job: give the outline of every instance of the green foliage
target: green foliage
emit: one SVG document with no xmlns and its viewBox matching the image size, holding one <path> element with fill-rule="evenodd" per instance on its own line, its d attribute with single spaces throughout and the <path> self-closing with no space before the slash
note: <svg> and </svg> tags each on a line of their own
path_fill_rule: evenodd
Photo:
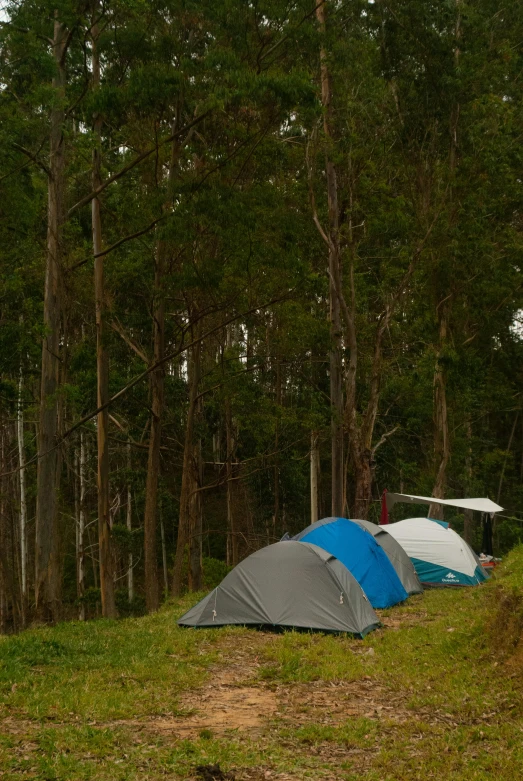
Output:
<svg viewBox="0 0 523 781">
<path fill-rule="evenodd" d="M 232 568 L 228 567 L 224 561 L 210 557 L 203 557 L 203 577 L 204 587 L 207 591 L 217 587 Z"/>
<path fill-rule="evenodd" d="M 134 595 L 132 600 L 129 600 L 128 591 L 121 588 L 116 590 L 115 595 L 117 610 L 120 617 L 141 616 L 146 614 L 146 609 L 145 598 L 141 595 Z"/>
<path fill-rule="evenodd" d="M 522 309 L 522 169 L 521 12 L 514 0 L 499 8 L 490 0 L 432 3 L 328 3 L 326 32 L 321 34 L 310 2 L 215 0 L 136 0 L 100 5 L 101 85 L 91 89 L 91 5 L 8 1 L 0 28 L 0 201 L 0 393 L 2 538 L 13 561 L 18 561 L 19 484 L 16 421 L 21 370 L 28 518 L 36 517 L 36 429 L 39 413 L 48 200 L 49 135 L 52 110 L 63 103 L 67 219 L 63 227 L 61 374 L 57 402 L 62 433 L 97 407 L 91 206 L 73 207 L 92 190 L 93 115 L 101 114 L 102 178 L 113 182 L 100 193 L 107 315 L 104 338 L 109 356 L 109 391 L 116 395 L 153 362 L 155 259 L 162 241 L 167 253 L 161 289 L 165 299 L 165 384 L 158 519 L 162 521 L 169 580 L 177 541 L 190 383 L 187 346 L 204 333 L 194 438 L 201 452 L 198 476 L 203 520 L 204 586 L 212 589 L 226 574 L 229 499 L 239 526 L 241 556 L 309 523 L 310 431 L 318 434 L 320 447 L 320 515 L 330 514 L 329 287 L 326 244 L 313 220 L 312 200 L 324 230 L 330 223 L 324 171 L 326 154 L 336 167 L 343 291 L 355 318 L 358 356 L 355 418 L 361 425 L 371 396 L 377 335 L 388 307 L 395 305 L 381 347 L 378 410 L 366 444 L 372 452 L 373 491 L 369 517 L 376 521 L 383 487 L 430 495 L 438 468 L 435 450 L 434 375 L 437 366 L 445 377 L 449 448 L 447 496 L 490 495 L 509 509 L 496 525 L 496 552 L 503 553 L 521 538 L 523 415 L 521 408 L 523 341 L 516 321 Z M 145 376 L 110 404 L 110 480 L 118 585 L 124 584 L 129 553 L 133 555 L 136 601 L 131 607 L 122 591 L 118 598 L 122 616 L 142 611 L 144 558 L 142 533 L 151 417 L 151 387 Z M 65 615 L 76 614 L 75 544 L 78 519 L 80 431 L 86 448 L 85 604 L 94 612 L 99 602 L 95 574 L 97 564 L 96 427 L 93 418 L 60 445 L 60 556 Z M 64 95 L 52 84 L 57 72 L 49 44 L 56 14 L 69 32 Z M 324 48 L 332 89 L 332 134 L 324 134 L 320 76 L 320 45 Z M 348 515 L 354 506 L 353 442 L 346 437 Z M 34 525 L 29 521 L 29 592 L 34 592 Z M 205 114 L 173 147 L 167 138 Z M 233 492 L 228 497 L 226 459 L 234 462 Z M 290 654 L 285 675 L 306 675 Z M 158 568 L 163 569 L 161 530 L 157 530 Z M 343 352 L 345 379 L 351 355 L 346 338 Z M 127 529 L 127 492 L 131 492 L 131 530 Z M 443 312 L 448 332 L 439 337 Z M 227 444 L 227 416 L 234 431 Z M 450 519 L 461 529 L 463 516 Z"/>
<path fill-rule="evenodd" d="M 113 524 L 112 531 L 112 535 L 117 551 L 122 555 L 135 554 L 139 554 L 143 545 L 143 530 L 139 528 L 135 529 L 129 529 L 122 524 Z"/>
</svg>

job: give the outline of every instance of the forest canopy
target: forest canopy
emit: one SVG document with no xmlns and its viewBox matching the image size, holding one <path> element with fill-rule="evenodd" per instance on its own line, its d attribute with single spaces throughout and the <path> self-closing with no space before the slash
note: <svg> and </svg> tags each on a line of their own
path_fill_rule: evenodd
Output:
<svg viewBox="0 0 523 781">
<path fill-rule="evenodd" d="M 166 595 L 201 589 L 249 553 L 326 515 L 378 520 L 383 489 L 440 497 L 488 496 L 508 509 L 494 522 L 495 553 L 502 554 L 521 538 L 523 518 L 523 166 L 523 17 L 518 2 L 379 0 L 59 0 L 14 0 L 4 3 L 0 24 L 0 630 L 22 625 L 34 616 L 44 620 L 156 610 Z M 447 511 L 447 518 L 479 551 L 482 539 L 477 517 Z"/>
</svg>

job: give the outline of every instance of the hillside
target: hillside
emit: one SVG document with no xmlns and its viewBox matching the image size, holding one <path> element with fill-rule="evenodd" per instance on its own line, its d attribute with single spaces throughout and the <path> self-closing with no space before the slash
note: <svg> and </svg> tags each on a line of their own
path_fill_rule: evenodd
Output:
<svg viewBox="0 0 523 781">
<path fill-rule="evenodd" d="M 62 624 L 54 628 L 41 628 L 0 640 L 0 778 L 5 779 L 90 779 L 97 780 L 220 778 L 241 779 L 363 779 L 367 781 L 450 778 L 463 781 L 495 776 L 499 781 L 519 778 L 523 773 L 521 674 L 513 654 L 514 633 L 502 648 L 491 634 L 503 619 L 495 610 L 510 593 L 513 606 L 523 581 L 523 551 L 521 547 L 511 554 L 493 582 L 476 589 L 429 591 L 399 607 L 381 613 L 384 627 L 360 641 L 342 637 L 290 633 L 277 635 L 244 629 L 180 630 L 174 620 L 193 599 L 178 600 L 155 615 L 137 619 Z"/>
</svg>

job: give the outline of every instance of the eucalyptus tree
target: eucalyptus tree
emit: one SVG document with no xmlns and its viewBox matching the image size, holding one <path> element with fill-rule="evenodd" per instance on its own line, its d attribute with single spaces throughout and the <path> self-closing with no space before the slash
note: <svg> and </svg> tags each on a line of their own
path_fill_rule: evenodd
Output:
<svg viewBox="0 0 523 781">
<path fill-rule="evenodd" d="M 400 4 L 392 11 L 384 4 L 380 5 L 385 75 L 393 87 L 401 123 L 401 142 L 416 175 L 420 198 L 427 204 L 436 199 L 444 201 L 432 235 L 425 263 L 420 267 L 418 279 L 427 291 L 422 300 L 429 311 L 422 314 L 424 339 L 432 329 L 430 348 L 434 362 L 433 484 L 430 488 L 437 497 L 445 494 L 456 431 L 468 431 L 469 453 L 477 395 L 471 382 L 467 395 L 456 389 L 467 381 L 458 368 L 480 357 L 477 347 L 481 339 L 487 354 L 492 358 L 495 339 L 500 337 L 520 305 L 519 240 L 514 232 L 514 218 L 521 208 L 520 189 L 514 178 L 519 155 L 515 137 L 514 115 L 519 113 L 521 98 L 518 81 L 513 76 L 518 58 L 514 46 L 518 31 L 512 3 L 497 13 L 489 2 L 473 4 L 460 1 L 446 7 L 431 3 L 414 11 L 409 3 Z M 477 373 L 467 375 L 477 383 Z M 502 327 L 498 312 L 506 320 Z"/>
</svg>

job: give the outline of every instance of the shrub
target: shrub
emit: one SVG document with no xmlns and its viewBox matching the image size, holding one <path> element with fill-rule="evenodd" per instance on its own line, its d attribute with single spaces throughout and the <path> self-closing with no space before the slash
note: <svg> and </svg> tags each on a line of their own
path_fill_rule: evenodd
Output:
<svg viewBox="0 0 523 781">
<path fill-rule="evenodd" d="M 208 590 L 215 588 L 231 570 L 232 568 L 222 561 L 211 557 L 203 557 L 203 584 L 205 589 Z"/>
</svg>

